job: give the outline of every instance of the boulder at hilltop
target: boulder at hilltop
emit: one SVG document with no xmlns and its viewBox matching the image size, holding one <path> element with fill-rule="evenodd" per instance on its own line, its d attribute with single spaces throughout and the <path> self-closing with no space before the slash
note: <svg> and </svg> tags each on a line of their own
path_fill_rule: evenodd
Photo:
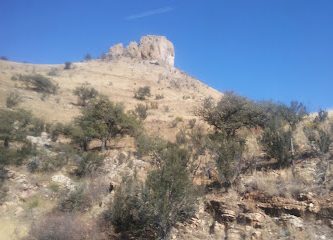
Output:
<svg viewBox="0 0 333 240">
<path fill-rule="evenodd" d="M 110 48 L 107 55 L 107 59 L 112 60 L 118 59 L 124 57 L 128 57 L 132 59 L 141 60 L 146 60 L 157 63 L 161 65 L 170 66 L 174 67 L 174 60 L 175 56 L 174 47 L 172 43 L 164 36 L 160 36 L 148 35 L 149 36 L 144 36 L 140 39 L 140 43 L 132 42 L 125 48 L 121 43 L 115 45 Z"/>
<path fill-rule="evenodd" d="M 150 36 L 145 36 L 141 38 L 139 47 L 141 54 L 142 59 L 152 60 L 156 60 L 157 61 L 161 64 L 169 65 L 170 66 L 174 66 L 174 56 L 175 56 L 173 44 L 167 38 L 163 36 L 154 36 L 148 35 Z"/>
</svg>

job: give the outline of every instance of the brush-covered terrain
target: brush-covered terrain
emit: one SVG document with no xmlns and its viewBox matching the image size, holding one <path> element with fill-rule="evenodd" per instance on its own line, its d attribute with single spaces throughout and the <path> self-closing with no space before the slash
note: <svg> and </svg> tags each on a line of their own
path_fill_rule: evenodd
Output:
<svg viewBox="0 0 333 240">
<path fill-rule="evenodd" d="M 308 113 L 304 104 L 295 101 L 287 105 L 270 101 L 256 102 L 231 92 L 221 93 L 174 67 L 174 45 L 162 36 L 144 36 L 139 43 L 131 42 L 126 48 L 121 44 L 114 46 L 99 59 L 91 59 L 88 55 L 84 61 L 52 65 L 22 63 L 0 60 L 0 239 L 24 239 L 35 240 L 58 239 L 66 240 L 97 239 L 270 239 L 333 239 L 333 152 L 332 117 L 330 112 L 322 110 L 317 113 Z"/>
</svg>

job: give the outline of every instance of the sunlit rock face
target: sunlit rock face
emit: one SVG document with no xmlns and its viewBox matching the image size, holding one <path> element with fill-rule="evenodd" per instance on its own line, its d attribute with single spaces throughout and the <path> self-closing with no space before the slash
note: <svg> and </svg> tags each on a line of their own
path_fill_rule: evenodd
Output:
<svg viewBox="0 0 333 240">
<path fill-rule="evenodd" d="M 124 57 L 128 57 L 132 59 L 139 60 L 147 60 L 162 65 L 174 67 L 174 62 L 175 56 L 174 47 L 173 43 L 163 36 L 148 35 L 142 37 L 139 44 L 135 42 L 131 42 L 126 48 L 120 43 L 113 46 L 109 49 L 108 56 L 107 58 L 110 60 L 118 59 Z"/>
<path fill-rule="evenodd" d="M 170 66 L 174 66 L 174 57 L 175 59 L 174 47 L 172 43 L 166 37 L 162 36 L 153 36 L 149 35 L 151 36 L 146 36 L 142 37 L 140 41 L 139 50 L 140 50 L 142 59 L 154 60 L 160 62 L 158 63 L 168 65 Z"/>
</svg>

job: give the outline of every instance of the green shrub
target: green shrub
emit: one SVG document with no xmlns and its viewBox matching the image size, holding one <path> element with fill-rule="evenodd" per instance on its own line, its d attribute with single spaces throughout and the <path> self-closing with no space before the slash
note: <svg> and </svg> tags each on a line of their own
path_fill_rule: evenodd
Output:
<svg viewBox="0 0 333 240">
<path fill-rule="evenodd" d="M 160 100 L 164 98 L 164 95 L 162 94 L 156 94 L 155 96 L 155 100 Z"/>
<path fill-rule="evenodd" d="M 60 200 L 58 207 L 59 210 L 63 212 L 72 212 L 74 211 L 83 212 L 87 210 L 91 207 L 92 201 L 92 197 L 85 193 L 85 187 L 81 186 L 71 191 L 64 197 Z"/>
<path fill-rule="evenodd" d="M 314 120 L 315 123 L 321 123 L 325 122 L 328 118 L 328 112 L 325 110 L 321 110 L 323 109 L 319 110 L 318 114 Z"/>
<path fill-rule="evenodd" d="M 6 107 L 8 108 L 12 108 L 16 106 L 21 102 L 22 102 L 22 99 L 20 95 L 16 92 L 10 92 L 6 99 Z"/>
<path fill-rule="evenodd" d="M 167 142 L 160 138 L 156 137 L 151 137 L 144 134 L 140 134 L 136 139 L 136 143 L 137 155 L 140 157 L 148 155 L 154 155 L 158 154 L 164 150 L 162 149 L 165 149 Z"/>
<path fill-rule="evenodd" d="M 94 173 L 103 163 L 104 157 L 100 155 L 97 153 L 91 152 L 87 152 L 89 153 L 83 153 L 80 158 L 77 170 L 76 171 L 76 175 L 80 177 L 81 177 Z"/>
<path fill-rule="evenodd" d="M 169 144 L 164 152 L 160 152 L 161 161 L 159 167 L 148 174 L 145 184 L 142 186 L 136 178 L 131 178 L 127 177 L 121 185 L 116 191 L 114 200 L 110 208 L 104 215 L 104 220 L 112 223 L 117 232 L 125 233 L 131 237 L 138 239 L 167 239 L 171 228 L 178 222 L 183 222 L 193 217 L 195 211 L 196 197 L 193 185 L 187 170 L 187 165 L 189 156 L 187 152 L 174 145 Z"/>
<path fill-rule="evenodd" d="M 70 62 L 65 62 L 65 64 L 64 69 L 67 70 L 72 69 L 72 63 Z"/>
<path fill-rule="evenodd" d="M 233 138 L 227 138 L 220 134 L 216 134 L 211 137 L 211 148 L 213 151 L 217 169 L 219 174 L 219 178 L 226 188 L 226 191 L 230 187 L 240 174 L 240 168 L 242 161 L 242 155 L 244 151 L 245 145 L 245 141 L 241 139 Z"/>
<path fill-rule="evenodd" d="M 37 151 L 35 146 L 34 146 L 30 143 L 24 143 L 22 147 L 17 149 L 12 149 L 1 147 L 0 148 L 0 165 L 21 165 L 23 162 L 25 160 L 32 156 L 36 155 Z"/>
<path fill-rule="evenodd" d="M 40 134 L 40 124 L 41 120 L 33 117 L 31 113 L 21 109 L 15 110 L 16 111 L 5 109 L 0 109 L 0 138 L 3 142 L 3 146 L 6 148 L 10 148 L 10 141 L 24 141 L 27 135 Z"/>
<path fill-rule="evenodd" d="M 76 141 L 80 143 L 86 151 L 90 141 L 93 139 L 97 139 L 102 142 L 101 149 L 105 150 L 107 146 L 107 143 L 110 139 L 127 134 L 134 136 L 137 132 L 140 127 L 140 124 L 133 115 L 124 113 L 124 108 L 122 104 L 115 104 L 104 97 L 101 97 L 93 101 L 85 108 L 82 109 L 82 115 L 76 119 L 75 124 L 75 128 L 73 128 L 73 134 Z"/>
<path fill-rule="evenodd" d="M 147 118 L 148 114 L 148 106 L 140 103 L 136 105 L 135 110 L 135 114 L 140 118 L 138 119 L 145 120 Z"/>
<path fill-rule="evenodd" d="M 36 172 L 39 168 L 40 163 L 39 162 L 38 158 L 35 157 L 33 158 L 27 163 L 27 167 L 28 171 L 32 173 Z"/>
<path fill-rule="evenodd" d="M 67 213 L 65 214 L 53 213 L 41 217 L 38 221 L 33 223 L 27 237 L 23 239 L 30 240 L 82 240 L 99 239 L 97 234 L 90 227 L 77 217 L 73 217 L 75 216 Z"/>
<path fill-rule="evenodd" d="M 148 206 L 145 201 L 143 194 L 142 186 L 138 180 L 134 177 L 126 177 L 118 188 L 116 189 L 114 199 L 110 206 L 109 210 L 104 213 L 104 219 L 107 223 L 109 221 L 115 228 L 116 232 L 141 232 L 148 224 L 149 219 Z"/>
<path fill-rule="evenodd" d="M 55 142 L 58 139 L 59 135 L 64 134 L 66 134 L 66 126 L 64 124 L 60 123 L 56 123 L 56 124 L 51 125 L 48 130 L 48 131 L 50 135 L 51 140 Z"/>
<path fill-rule="evenodd" d="M 269 157 L 273 158 L 277 160 L 280 167 L 285 167 L 289 166 L 292 162 L 291 142 L 290 144 L 292 132 L 290 130 L 286 131 L 280 128 L 276 127 L 269 127 L 271 128 L 266 128 L 263 133 L 261 140 L 261 143 L 263 147 L 263 149 Z"/>
<path fill-rule="evenodd" d="M 145 87 L 141 87 L 135 92 L 134 97 L 139 100 L 144 100 L 147 98 L 145 97 L 150 97 L 151 95 L 151 90 L 149 86 L 143 86 Z"/>
<path fill-rule="evenodd" d="M 187 137 L 186 133 L 183 129 L 179 131 L 176 135 L 176 143 L 180 145 L 185 144 L 187 141 Z"/>
<path fill-rule="evenodd" d="M 74 95 L 78 96 L 78 105 L 82 106 L 86 106 L 89 101 L 97 97 L 99 93 L 98 92 L 95 88 L 89 86 L 89 83 L 86 82 L 80 86 L 75 88 L 73 92 L 74 94 Z"/>
<path fill-rule="evenodd" d="M 32 74 L 30 75 L 19 75 L 17 76 L 17 80 L 23 82 L 27 88 L 40 92 L 47 94 L 56 94 L 59 88 L 58 84 L 53 83 L 49 78 L 44 76 L 40 74 Z"/>
</svg>

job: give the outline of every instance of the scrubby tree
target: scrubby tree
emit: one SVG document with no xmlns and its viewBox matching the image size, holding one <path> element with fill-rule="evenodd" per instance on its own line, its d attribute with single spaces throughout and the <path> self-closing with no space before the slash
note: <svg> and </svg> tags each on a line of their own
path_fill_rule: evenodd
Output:
<svg viewBox="0 0 333 240">
<path fill-rule="evenodd" d="M 215 103 L 212 98 L 205 99 L 201 107 L 196 110 L 196 115 L 200 117 L 210 125 L 214 127 L 217 132 L 221 132 L 226 135 L 227 138 L 236 136 L 237 130 L 244 128 L 249 128 L 263 125 L 265 119 L 265 115 L 259 106 L 246 98 L 231 92 L 226 92 L 219 102 Z"/>
<path fill-rule="evenodd" d="M 76 87 L 73 92 L 74 94 L 74 95 L 78 96 L 78 105 L 82 106 L 86 106 L 88 102 L 92 99 L 96 98 L 98 95 L 99 94 L 97 90 L 89 85 L 90 84 L 86 82 L 80 86 Z"/>
<path fill-rule="evenodd" d="M 31 113 L 24 110 L 17 110 L 17 111 L 1 109 L 0 112 L 0 139 L 3 140 L 3 145 L 5 148 L 9 148 L 10 142 L 13 141 L 21 141 L 25 139 L 26 135 L 30 132 L 31 132 L 33 126 L 31 125 L 33 120 Z"/>
<path fill-rule="evenodd" d="M 316 152 L 320 153 L 327 153 L 329 150 L 330 146 L 333 142 L 332 132 L 333 130 L 333 126 L 329 123 L 328 112 L 323 110 L 320 110 L 314 120 L 311 122 L 306 126 L 304 126 L 303 130 L 308 139 L 308 140 L 313 147 Z"/>
<path fill-rule="evenodd" d="M 196 197 L 194 193 L 194 188 L 187 168 L 189 160 L 189 153 L 184 149 L 182 149 L 173 144 L 169 144 L 166 150 L 162 153 L 161 158 L 164 160 L 159 168 L 150 172 L 147 178 L 145 188 L 149 203 L 153 210 L 152 212 L 156 214 L 153 219 L 153 226 L 155 226 L 157 233 L 160 239 L 167 239 L 171 229 L 176 223 L 185 221 L 193 216 L 195 212 Z"/>
<path fill-rule="evenodd" d="M 196 114 L 214 128 L 214 133 L 211 133 L 209 138 L 210 140 L 208 145 L 211 152 L 215 159 L 216 165 L 219 172 L 220 179 L 227 190 L 240 172 L 243 152 L 245 145 L 245 140 L 237 133 L 240 129 L 256 127 L 264 125 L 266 117 L 259 104 L 228 91 L 216 104 L 212 98 L 207 98 L 203 103 L 201 107 L 196 110 Z"/>
<path fill-rule="evenodd" d="M 289 130 L 285 130 L 280 126 L 276 124 L 272 124 L 272 126 L 268 127 L 265 128 L 260 141 L 264 150 L 268 156 L 277 160 L 280 167 L 284 167 L 289 166 L 292 162 L 291 142 L 290 144 L 292 132 Z"/>
<path fill-rule="evenodd" d="M 74 129 L 75 133 L 74 135 L 77 140 L 84 142 L 83 144 L 87 146 L 88 142 L 93 139 L 98 139 L 102 142 L 101 149 L 105 150 L 108 141 L 113 138 L 119 135 L 130 134 L 134 134 L 136 130 L 139 126 L 139 124 L 134 116 L 125 113 L 123 105 L 109 101 L 106 97 L 101 96 L 93 101 L 86 108 L 82 109 L 82 115 L 76 119 Z"/>
<path fill-rule="evenodd" d="M 266 115 L 266 120 L 264 126 L 264 131 L 261 139 L 261 143 L 263 147 L 263 149 L 269 157 L 276 159 L 279 166 L 284 167 L 292 165 L 294 170 L 294 158 L 296 153 L 294 140 L 293 135 L 296 130 L 298 123 L 302 121 L 307 114 L 306 108 L 303 104 L 296 101 L 292 101 L 289 106 L 281 103 L 266 102 L 261 104 L 262 108 Z"/>
<path fill-rule="evenodd" d="M 111 206 L 111 212 L 105 216 L 109 216 L 113 225 L 115 226 L 117 231 L 125 233 L 132 237 L 147 239 L 168 239 L 171 228 L 178 222 L 182 222 L 187 220 L 193 216 L 195 211 L 196 197 L 193 185 L 188 173 L 187 164 L 189 160 L 189 155 L 187 151 L 169 143 L 163 151 L 159 152 L 159 158 L 162 160 L 157 168 L 148 173 L 147 180 L 142 186 L 137 179 L 127 177 L 124 183 L 116 191 L 114 200 Z"/>
<path fill-rule="evenodd" d="M 289 106 L 283 105 L 282 104 L 280 108 L 281 110 L 281 114 L 286 122 L 288 123 L 291 133 L 293 133 L 296 129 L 298 123 L 301 122 L 308 113 L 307 112 L 305 105 L 301 103 L 296 101 L 292 101 Z M 295 148 L 294 143 L 293 134 L 291 134 L 290 139 L 290 145 L 292 157 L 294 157 L 295 153 Z"/>
<path fill-rule="evenodd" d="M 314 120 L 314 123 L 322 123 L 326 121 L 327 119 L 328 121 L 328 112 L 326 110 L 320 109 L 318 112 L 318 113 Z"/>
</svg>

